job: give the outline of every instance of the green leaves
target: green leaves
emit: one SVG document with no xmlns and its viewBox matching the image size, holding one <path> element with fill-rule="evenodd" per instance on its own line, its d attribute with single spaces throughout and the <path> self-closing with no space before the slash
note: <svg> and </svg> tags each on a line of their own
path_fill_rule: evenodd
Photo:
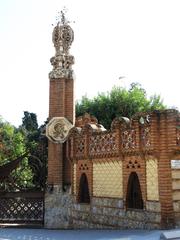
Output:
<svg viewBox="0 0 180 240">
<path fill-rule="evenodd" d="M 148 98 L 146 92 L 139 83 L 132 83 L 129 89 L 124 88 L 120 87 L 113 87 L 111 91 L 106 93 L 102 93 L 92 99 L 88 99 L 87 96 L 82 97 L 81 101 L 76 103 L 76 116 L 80 116 L 87 112 L 95 116 L 104 127 L 109 128 L 113 119 L 116 117 L 124 116 L 125 117 L 132 117 L 135 113 L 158 109 L 165 109 L 166 107 L 161 99 L 160 95 L 154 95 Z"/>
<path fill-rule="evenodd" d="M 34 132 L 32 131 L 37 131 L 38 128 L 37 117 L 35 113 L 31 113 L 27 111 L 24 111 L 24 117 L 22 119 L 22 127 L 24 127 L 27 131 Z"/>
<path fill-rule="evenodd" d="M 0 121 L 0 165 L 1 165 L 7 162 L 9 158 L 12 159 L 17 157 L 18 156 L 22 155 L 25 151 L 24 137 L 22 133 L 17 131 L 17 129 L 9 123 L 4 121 L 1 118 Z"/>
<path fill-rule="evenodd" d="M 47 172 L 47 141 L 46 137 L 41 135 L 41 129 L 45 126 L 38 127 L 37 119 L 36 114 L 30 113 L 26 111 L 22 120 L 22 124 L 19 128 L 15 128 L 14 126 L 9 123 L 4 121 L 0 118 L 0 165 L 4 165 L 8 162 L 13 160 L 27 152 L 30 153 L 28 157 L 24 158 L 16 169 L 12 171 L 11 176 L 17 188 L 30 188 L 35 187 L 39 189 L 43 188 L 46 180 Z M 9 186 L 11 190 L 17 189 L 11 185 L 13 184 L 8 185 L 5 181 L 4 183 L 0 183 L 0 187 L 5 186 L 7 191 Z M 34 157 L 32 160 L 32 155 Z"/>
</svg>

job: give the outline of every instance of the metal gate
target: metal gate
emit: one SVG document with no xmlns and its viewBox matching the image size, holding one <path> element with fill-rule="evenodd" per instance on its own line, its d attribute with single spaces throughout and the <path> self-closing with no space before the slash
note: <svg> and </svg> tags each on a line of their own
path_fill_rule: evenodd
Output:
<svg viewBox="0 0 180 240">
<path fill-rule="evenodd" d="M 43 225 L 44 221 L 44 193 L 42 192 L 0 192 L 0 224 L 5 224 L 3 223 L 10 224 L 17 224 L 36 225 Z"/>
</svg>

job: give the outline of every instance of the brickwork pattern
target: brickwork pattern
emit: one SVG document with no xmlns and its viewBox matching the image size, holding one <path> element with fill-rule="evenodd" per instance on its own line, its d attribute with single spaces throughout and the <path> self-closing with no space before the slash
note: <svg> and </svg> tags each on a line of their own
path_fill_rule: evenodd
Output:
<svg viewBox="0 0 180 240">
<path fill-rule="evenodd" d="M 83 136 L 79 136 L 81 137 L 77 137 L 75 141 L 75 149 L 76 157 L 80 158 L 83 157 L 84 157 L 85 153 L 85 137 Z"/>
<path fill-rule="evenodd" d="M 79 158 L 82 161 L 89 161 L 93 163 L 93 172 L 88 172 L 91 186 L 91 190 L 94 195 L 101 197 L 123 196 L 124 200 L 126 200 L 128 180 L 131 173 L 135 171 L 139 179 L 144 205 L 148 202 L 149 211 L 153 211 L 153 205 L 154 207 L 154 211 L 157 211 L 156 207 L 159 206 L 162 217 L 162 227 L 173 224 L 173 216 L 174 212 L 173 203 L 173 198 L 172 186 L 171 169 L 169 156 L 173 154 L 177 154 L 176 152 L 180 151 L 178 143 L 178 128 L 179 124 L 178 119 L 179 113 L 175 110 L 168 110 L 164 111 L 155 111 L 150 113 L 138 114 L 134 116 L 131 120 L 127 120 L 127 118 L 117 118 L 113 121 L 111 130 L 106 132 L 98 130 L 91 126 L 91 122 L 86 119 L 86 123 L 83 127 L 82 120 L 79 126 L 81 129 L 81 139 L 85 138 L 84 144 L 77 143 L 79 147 L 78 151 L 74 150 L 71 158 L 79 162 Z M 117 180 L 107 177 L 112 174 L 107 174 L 104 166 L 107 164 L 113 164 L 113 159 L 119 159 L 122 163 L 122 194 L 110 193 L 107 189 L 113 189 L 118 185 L 113 183 Z M 73 133 L 70 137 L 73 142 L 73 146 L 76 146 L 76 137 Z M 100 176 L 107 175 L 105 180 Z M 106 182 L 106 178 L 108 181 L 104 186 L 102 182 Z M 77 168 L 77 175 L 80 174 Z M 92 124 L 96 125 L 96 121 Z M 83 153 L 80 157 L 81 151 Z"/>
<path fill-rule="evenodd" d="M 49 184 L 53 184 L 58 185 L 58 184 L 62 185 L 62 182 L 63 174 L 61 170 L 63 167 L 63 162 L 62 155 L 61 153 L 63 152 L 61 144 L 55 144 L 49 141 L 48 146 L 48 182 Z"/>
<path fill-rule="evenodd" d="M 128 154 L 124 156 L 123 163 L 123 194 L 125 199 L 126 199 L 128 186 L 128 181 L 130 176 L 132 172 L 136 172 L 137 173 L 140 184 L 142 195 L 142 196 L 144 203 L 146 199 L 146 186 L 145 169 L 145 159 L 140 156 L 141 155 L 129 156 Z"/>
<path fill-rule="evenodd" d="M 142 146 L 145 147 L 150 147 L 151 145 L 151 140 L 150 142 L 151 136 L 150 127 L 148 126 L 144 127 L 142 127 L 141 130 L 141 136 Z"/>
<path fill-rule="evenodd" d="M 76 165 L 76 200 L 79 201 L 79 193 L 80 179 L 83 173 L 85 173 L 88 181 L 89 190 L 90 198 L 92 195 L 92 162 L 88 160 L 79 160 Z"/>
<path fill-rule="evenodd" d="M 131 129 L 133 130 L 127 130 L 123 131 L 121 136 L 122 140 L 122 148 L 126 149 L 124 150 L 130 149 L 134 149 L 136 146 L 136 134 L 135 130 Z"/>
<path fill-rule="evenodd" d="M 170 111 L 164 111 L 160 113 L 157 119 L 157 123 L 158 127 L 154 133 L 154 136 L 156 133 L 156 137 L 159 161 L 158 159 L 158 167 L 159 187 L 159 198 L 161 205 L 161 209 L 162 227 L 173 227 L 175 223 L 173 205 L 172 187 L 172 183 L 170 157 L 174 152 L 176 147 L 176 129 L 177 111 L 173 110 L 168 110 Z"/>
<path fill-rule="evenodd" d="M 90 198 L 96 197 L 123 198 L 126 206 L 126 200 L 128 180 L 131 173 L 136 172 L 139 179 L 143 201 L 149 212 L 161 213 L 161 227 L 173 226 L 173 221 L 179 218 L 174 218 L 174 213 L 178 213 L 180 197 L 176 188 L 177 184 L 177 180 L 172 183 L 172 177 L 174 173 L 171 171 L 170 160 L 170 156 L 175 155 L 180 152 L 179 145 L 179 124 L 178 120 L 179 113 L 174 110 L 168 110 L 166 111 L 155 111 L 151 113 L 135 115 L 131 120 L 123 119 L 116 119 L 112 124 L 112 128 L 109 132 L 101 129 L 94 119 L 85 118 L 80 120 L 78 130 L 74 127 L 69 136 L 69 140 L 68 144 L 69 148 L 66 158 L 75 163 L 72 172 L 73 192 L 78 202 L 79 183 L 81 175 L 85 173 L 88 180 L 90 194 Z M 50 105 L 51 107 L 50 116 L 63 114 L 71 118 L 70 113 L 72 110 L 72 101 L 68 102 L 67 97 L 70 93 L 72 98 L 72 91 L 67 92 L 67 80 L 62 80 L 59 88 L 57 85 L 57 78 L 51 88 L 51 94 L 54 90 L 56 94 L 51 97 Z M 49 183 L 62 183 L 61 169 L 63 169 L 63 162 L 60 156 L 61 148 L 49 145 L 49 166 L 48 179 Z M 69 104 L 71 110 L 67 110 Z M 99 224 L 103 224 L 104 219 Z M 60 99 L 57 95 L 61 95 Z M 52 102 L 60 102 L 57 104 Z M 92 213 L 92 209 L 88 210 Z M 85 120 L 85 125 L 82 124 Z M 61 109 L 58 113 L 58 109 Z"/>
<path fill-rule="evenodd" d="M 100 154 L 107 153 L 117 152 L 118 146 L 117 148 L 116 137 L 115 133 L 106 133 L 108 134 L 96 135 L 90 136 L 89 144 L 90 146 L 89 151 L 91 156 L 92 155 L 96 155 Z"/>
<path fill-rule="evenodd" d="M 50 119 L 54 117 L 66 117 L 72 124 L 74 121 L 74 98 L 73 94 L 74 80 L 72 79 L 65 79 L 61 78 L 63 79 L 50 79 L 50 86 L 49 107 L 49 119 Z M 58 144 L 49 141 L 48 150 L 48 183 L 51 184 L 63 184 L 63 171 L 62 173 L 63 165 L 63 147 Z"/>
</svg>

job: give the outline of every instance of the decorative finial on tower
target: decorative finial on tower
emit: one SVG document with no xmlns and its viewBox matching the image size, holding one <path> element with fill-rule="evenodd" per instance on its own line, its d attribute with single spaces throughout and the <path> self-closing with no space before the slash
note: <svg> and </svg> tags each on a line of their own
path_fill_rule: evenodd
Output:
<svg viewBox="0 0 180 240">
<path fill-rule="evenodd" d="M 71 22 L 69 21 L 68 21 L 66 16 L 68 11 L 66 7 L 62 7 L 64 8 L 59 12 L 58 13 L 56 17 L 56 21 L 58 24 L 58 22 L 62 25 L 68 24 Z"/>
<path fill-rule="evenodd" d="M 71 67 L 74 62 L 74 58 L 73 56 L 69 54 L 69 50 L 74 39 L 74 33 L 72 29 L 69 25 L 67 20 L 65 16 L 66 9 L 64 8 L 60 13 L 59 17 L 55 19 L 59 21 L 57 23 L 54 29 L 52 35 L 52 40 L 54 44 L 55 50 L 55 56 L 50 59 L 50 61 L 53 66 L 53 70 L 50 72 L 49 77 L 52 78 L 72 78 L 72 74 L 73 72 Z"/>
<path fill-rule="evenodd" d="M 66 21 L 65 15 L 64 11 L 61 11 L 61 23 L 64 25 Z"/>
</svg>

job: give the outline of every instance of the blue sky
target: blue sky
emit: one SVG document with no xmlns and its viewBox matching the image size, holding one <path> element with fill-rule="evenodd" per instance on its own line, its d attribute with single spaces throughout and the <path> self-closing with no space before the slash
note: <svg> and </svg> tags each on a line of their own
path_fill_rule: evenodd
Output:
<svg viewBox="0 0 180 240">
<path fill-rule="evenodd" d="M 0 0 L 0 57 L 1 75 L 0 114 L 3 118 L 17 126 L 21 123 L 21 119 L 23 115 L 23 111 L 28 111 L 36 113 L 38 117 L 39 124 L 43 123 L 48 116 L 49 85 L 48 74 L 51 69 L 49 60 L 54 54 L 54 50 L 51 38 L 53 27 L 57 13 L 65 6 L 68 8 L 68 18 L 76 22 L 71 25 L 74 30 L 75 38 L 71 51 L 75 58 L 75 62 L 74 69 L 76 77 L 76 87 L 75 91 L 76 99 L 80 99 L 82 95 L 94 96 L 99 92 L 107 91 L 111 89 L 113 85 L 127 86 L 132 82 L 139 82 L 147 91 L 149 95 L 156 93 L 161 95 L 164 99 L 164 102 L 170 107 L 175 106 L 180 108 L 180 96 L 179 91 L 180 69 L 180 0 L 174 0 L 105 0 L 89 0 L 85 1 L 81 0 Z M 125 78 L 119 80 L 119 76 L 125 76 Z"/>
</svg>

